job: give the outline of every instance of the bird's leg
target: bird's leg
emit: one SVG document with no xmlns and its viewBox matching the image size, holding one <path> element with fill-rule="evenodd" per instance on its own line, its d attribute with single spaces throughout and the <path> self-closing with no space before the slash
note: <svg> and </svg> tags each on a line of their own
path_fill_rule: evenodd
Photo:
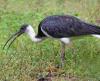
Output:
<svg viewBox="0 0 100 81">
<path fill-rule="evenodd" d="M 65 60 L 65 43 L 62 42 L 61 53 L 61 66 L 64 66 Z"/>
</svg>

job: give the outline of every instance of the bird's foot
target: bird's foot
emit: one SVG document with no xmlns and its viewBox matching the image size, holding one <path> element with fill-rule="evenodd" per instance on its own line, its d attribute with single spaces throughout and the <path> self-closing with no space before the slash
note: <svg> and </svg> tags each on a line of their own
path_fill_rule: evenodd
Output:
<svg viewBox="0 0 100 81">
<path fill-rule="evenodd" d="M 65 55 L 63 54 L 61 54 L 61 60 L 59 65 L 58 66 L 59 68 L 63 68 L 65 64 Z"/>
<path fill-rule="evenodd" d="M 64 67 L 65 63 L 65 60 L 61 60 L 61 65 L 60 63 L 61 68 Z"/>
<path fill-rule="evenodd" d="M 56 68 L 63 68 L 65 64 L 64 62 L 60 62 L 60 64 L 58 64 L 57 63 Z"/>
<path fill-rule="evenodd" d="M 65 61 L 65 53 L 61 54 L 61 67 L 64 67 Z"/>
</svg>

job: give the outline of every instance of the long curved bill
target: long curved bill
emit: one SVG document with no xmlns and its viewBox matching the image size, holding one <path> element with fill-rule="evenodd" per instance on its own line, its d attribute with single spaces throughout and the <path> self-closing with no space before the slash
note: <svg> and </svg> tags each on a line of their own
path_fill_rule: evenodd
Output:
<svg viewBox="0 0 100 81">
<path fill-rule="evenodd" d="M 11 44 L 16 40 L 17 37 L 19 37 L 23 33 L 19 31 L 12 35 L 7 41 L 5 44 L 3 48 L 3 50 L 6 46 L 9 43 L 8 48 L 11 46 Z M 11 42 L 10 41 L 11 41 Z M 10 42 L 10 43 L 9 42 Z"/>
</svg>

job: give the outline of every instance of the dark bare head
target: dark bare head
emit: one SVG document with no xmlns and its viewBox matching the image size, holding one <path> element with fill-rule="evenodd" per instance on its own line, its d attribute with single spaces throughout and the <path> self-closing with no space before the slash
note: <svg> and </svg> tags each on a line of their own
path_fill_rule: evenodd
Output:
<svg viewBox="0 0 100 81">
<path fill-rule="evenodd" d="M 18 32 L 17 32 L 10 37 L 5 44 L 3 48 L 4 49 L 6 45 L 7 45 L 9 41 L 11 41 L 8 46 L 8 48 L 9 48 L 16 38 L 23 34 L 23 33 L 27 32 L 27 30 L 29 26 L 30 25 L 25 24 L 23 25 L 22 25 Z"/>
</svg>

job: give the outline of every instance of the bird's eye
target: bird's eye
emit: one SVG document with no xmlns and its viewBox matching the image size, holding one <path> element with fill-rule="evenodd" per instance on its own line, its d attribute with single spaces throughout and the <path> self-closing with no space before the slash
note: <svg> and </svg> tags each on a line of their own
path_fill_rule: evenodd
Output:
<svg viewBox="0 0 100 81">
<path fill-rule="evenodd" d="M 23 27 L 20 29 L 23 30 L 25 28 Z"/>
<path fill-rule="evenodd" d="M 23 29 L 25 28 L 20 28 Z"/>
</svg>

